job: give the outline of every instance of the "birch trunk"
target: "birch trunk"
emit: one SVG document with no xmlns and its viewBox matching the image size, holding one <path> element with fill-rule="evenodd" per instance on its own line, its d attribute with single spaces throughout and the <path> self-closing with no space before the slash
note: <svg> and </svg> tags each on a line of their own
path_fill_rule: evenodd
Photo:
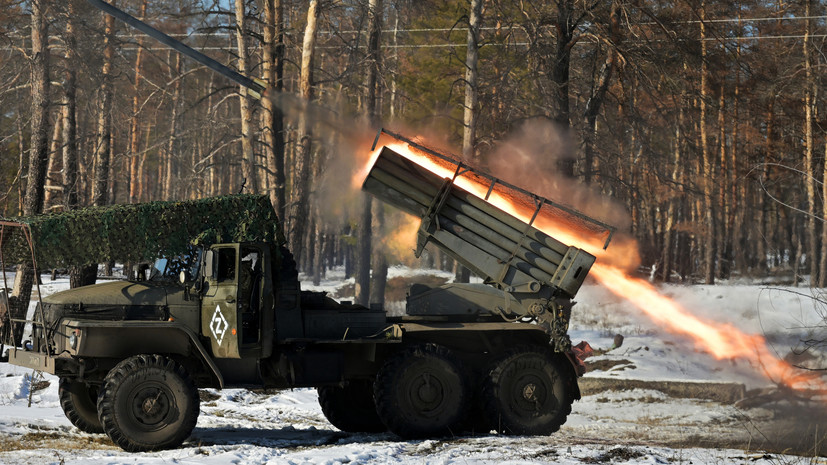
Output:
<svg viewBox="0 0 827 465">
<path fill-rule="evenodd" d="M 298 152 L 295 162 L 294 180 L 291 195 L 291 202 L 287 217 L 288 235 L 291 250 L 298 261 L 302 252 L 302 244 L 305 234 L 309 210 L 309 190 L 312 161 L 310 120 L 307 112 L 302 112 L 299 116 L 297 135 L 299 142 Z M 319 11 L 318 0 L 310 0 L 308 8 L 307 21 L 304 34 L 301 63 L 300 96 L 309 103 L 313 97 L 313 61 L 315 53 L 317 26 Z"/>
<path fill-rule="evenodd" d="M 253 147 L 252 122 L 253 112 L 251 99 L 248 95 L 246 87 L 240 86 L 240 99 L 242 174 L 246 186 L 249 192 L 256 192 L 255 166 Z M 247 76 L 249 67 L 249 55 L 246 40 L 246 16 L 244 0 L 235 0 L 236 37 L 238 56 L 238 70 L 240 74 Z"/>
<path fill-rule="evenodd" d="M 62 123 L 63 111 L 57 113 L 56 119 L 53 128 L 51 140 L 49 149 L 44 190 L 44 206 L 43 211 L 47 212 L 55 207 L 57 195 L 61 190 L 59 176 L 60 178 L 60 167 L 62 163 L 61 155 L 62 133 Z"/>
<path fill-rule="evenodd" d="M 112 43 L 114 32 L 114 17 L 104 14 L 104 41 L 103 62 L 101 74 L 102 83 L 100 92 L 96 138 L 96 145 L 94 167 L 94 182 L 92 196 L 92 203 L 96 206 L 102 206 L 107 204 L 108 183 L 111 146 L 111 105 L 113 92 L 111 79 L 114 48 Z"/>
<path fill-rule="evenodd" d="M 467 35 L 465 66 L 465 93 L 463 123 L 463 157 L 468 160 L 476 160 L 476 130 L 479 111 L 478 106 L 478 95 L 479 91 L 478 78 L 479 44 L 479 35 L 482 19 L 482 0 L 471 0 L 469 16 L 469 25 Z M 457 263 L 454 281 L 460 283 L 469 283 L 471 270 Z"/>
<path fill-rule="evenodd" d="M 805 168 L 806 172 L 805 179 L 808 213 L 806 224 L 806 259 L 809 266 L 809 271 L 812 284 L 821 282 L 818 275 L 819 267 L 819 259 L 818 226 L 821 219 L 817 219 L 816 202 L 816 187 L 815 182 L 818 176 L 816 172 L 816 161 L 814 157 L 813 115 L 815 109 L 814 88 L 811 53 L 812 20 L 810 18 L 812 0 L 805 0 L 805 7 L 806 27 L 803 42 L 803 50 L 805 70 L 804 84 L 805 88 L 804 96 L 805 118 L 804 126 L 805 146 Z"/>
<path fill-rule="evenodd" d="M 170 123 L 169 136 L 165 150 L 164 165 L 164 171 L 163 200 L 170 200 L 178 197 L 176 193 L 180 190 L 175 188 L 177 184 L 176 179 L 176 165 L 175 160 L 179 156 L 178 151 L 177 134 L 179 130 L 179 115 L 181 103 L 182 73 L 182 62 L 180 53 L 174 53 L 175 59 L 175 65 L 174 69 L 170 74 L 171 79 L 174 81 L 170 115 Z"/>
<path fill-rule="evenodd" d="M 77 84 L 77 41 L 75 27 L 74 1 L 69 1 L 66 21 L 65 46 L 63 116 L 63 141 L 62 154 L 63 176 L 63 210 L 70 210 L 78 206 L 78 162 L 77 139 L 77 104 L 76 100 Z"/>
</svg>

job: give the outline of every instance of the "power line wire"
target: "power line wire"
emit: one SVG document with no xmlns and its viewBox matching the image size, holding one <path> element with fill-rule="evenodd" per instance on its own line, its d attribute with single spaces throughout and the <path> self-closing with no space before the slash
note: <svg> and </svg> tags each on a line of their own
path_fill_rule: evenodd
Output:
<svg viewBox="0 0 827 465">
<path fill-rule="evenodd" d="M 806 35 L 803 34 L 799 35 L 751 36 L 729 37 L 719 38 L 709 37 L 697 40 L 720 42 L 733 41 L 752 41 L 769 40 L 802 39 Z M 384 45 L 380 48 L 387 49 L 423 49 L 467 47 L 467 43 L 450 43 L 446 44 L 410 44 Z M 201 47 L 196 46 L 192 48 L 203 51 L 213 51 L 236 52 L 230 47 L 208 46 Z M 507 44 L 493 43 L 489 43 L 481 45 L 485 47 L 528 46 L 532 44 L 528 42 L 512 42 Z M 151 51 L 166 51 L 170 48 L 158 46 L 148 46 L 141 49 Z M 638 43 L 667 42 L 667 39 L 657 39 L 649 41 L 624 41 L 627 43 Z M 119 47 L 120 51 L 135 51 L 139 49 L 137 46 Z M 4 46 L 6 47 L 0 47 L 0 51 L 19 51 L 21 48 Z M 322 50 L 341 49 L 339 46 L 318 46 L 317 48 Z M 812 34 L 808 36 L 812 39 L 819 38 L 827 38 L 827 34 Z"/>
</svg>

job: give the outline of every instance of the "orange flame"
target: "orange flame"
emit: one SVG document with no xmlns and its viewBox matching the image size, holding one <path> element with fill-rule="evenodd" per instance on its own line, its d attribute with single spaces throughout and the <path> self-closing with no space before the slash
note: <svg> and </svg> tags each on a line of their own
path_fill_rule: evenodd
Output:
<svg viewBox="0 0 827 465">
<path fill-rule="evenodd" d="M 770 350 L 765 339 L 761 335 L 744 333 L 732 325 L 706 321 L 690 313 L 672 300 L 658 293 L 654 286 L 647 281 L 630 276 L 625 270 L 637 263 L 637 244 L 631 240 L 612 245 L 609 250 L 604 250 L 602 241 L 596 238 L 585 238 L 553 219 L 540 216 L 533 221 L 535 227 L 565 244 L 583 249 L 595 256 L 597 260 L 591 269 L 591 275 L 613 293 L 631 303 L 654 322 L 671 332 L 689 337 L 696 345 L 717 359 L 743 358 L 759 365 L 770 380 L 792 388 L 812 387 L 827 393 L 827 384 L 816 374 L 802 371 L 775 356 Z M 404 143 L 396 142 L 385 146 L 441 177 L 454 178 L 454 172 Z M 529 222 L 533 212 L 510 199 L 495 189 L 486 200 L 493 205 L 525 222 Z M 459 176 L 453 181 L 456 185 L 484 200 L 489 187 L 467 177 Z M 383 147 L 379 147 L 371 155 L 369 162 L 364 169 L 354 177 L 354 183 L 362 183 L 378 157 Z"/>
</svg>

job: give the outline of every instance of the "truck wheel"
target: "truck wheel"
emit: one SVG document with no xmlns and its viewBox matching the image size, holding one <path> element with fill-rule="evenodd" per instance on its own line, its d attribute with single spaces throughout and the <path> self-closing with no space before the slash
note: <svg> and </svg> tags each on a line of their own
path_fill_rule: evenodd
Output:
<svg viewBox="0 0 827 465">
<path fill-rule="evenodd" d="M 318 388 L 319 402 L 325 416 L 332 425 L 344 432 L 361 433 L 370 433 L 383 432 L 387 429 L 378 416 L 373 396 L 372 383 L 368 381 L 352 381 L 344 387 L 334 386 L 324 386 Z"/>
<path fill-rule="evenodd" d="M 447 434 L 463 420 L 469 396 L 465 378 L 458 364 L 447 348 L 434 344 L 427 344 L 410 348 L 391 357 L 379 371 L 374 387 L 377 411 L 379 416 L 390 431 L 404 438 L 417 438 L 438 436 Z"/>
<path fill-rule="evenodd" d="M 104 432 L 103 428 L 98 418 L 97 409 L 98 387 L 88 385 L 82 382 L 66 378 L 60 378 L 59 383 L 59 396 L 60 404 L 66 416 L 73 425 L 83 432 L 93 434 L 99 434 Z"/>
<path fill-rule="evenodd" d="M 497 362 L 489 374 L 484 387 L 485 407 L 487 417 L 494 429 L 503 434 L 522 435 L 546 435 L 557 431 L 566 420 L 567 415 L 571 412 L 572 398 L 569 375 L 553 358 L 548 349 L 537 347 L 521 347 L 509 352 Z"/>
<path fill-rule="evenodd" d="M 99 418 L 104 430 L 116 445 L 129 452 L 152 451 L 177 447 L 190 435 L 196 423 L 200 411 L 198 391 L 194 383 L 184 368 L 172 359 L 159 355 L 139 355 L 128 358 L 117 365 L 106 375 L 98 403 Z"/>
</svg>

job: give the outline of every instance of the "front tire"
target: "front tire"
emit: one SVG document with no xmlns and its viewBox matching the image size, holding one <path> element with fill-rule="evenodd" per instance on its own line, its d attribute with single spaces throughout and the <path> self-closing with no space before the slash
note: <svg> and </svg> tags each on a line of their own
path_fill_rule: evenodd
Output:
<svg viewBox="0 0 827 465">
<path fill-rule="evenodd" d="M 377 413 L 373 395 L 372 382 L 368 381 L 352 381 L 343 387 L 335 386 L 325 386 L 317 388 L 320 405 L 325 416 L 330 423 L 341 431 L 353 433 L 372 433 L 383 432 L 387 429 L 380 419 Z"/>
<path fill-rule="evenodd" d="M 572 406 L 573 398 L 569 373 L 546 347 L 520 347 L 509 352 L 495 364 L 488 377 L 484 387 L 485 409 L 489 421 L 499 433 L 514 435 L 548 435 L 558 430 L 564 424 Z"/>
<path fill-rule="evenodd" d="M 403 438 L 413 438 L 434 437 L 450 434 L 452 429 L 457 428 L 466 413 L 469 395 L 466 380 L 456 360 L 447 348 L 434 344 L 427 344 L 412 347 L 397 354 L 388 360 L 379 372 L 374 387 L 377 411 L 381 419 L 390 431 Z"/>
<path fill-rule="evenodd" d="M 83 432 L 93 434 L 99 434 L 104 432 L 103 428 L 99 420 L 97 410 L 98 386 L 91 386 L 79 381 L 66 378 L 60 378 L 59 383 L 59 396 L 60 404 L 66 416 L 73 425 Z"/>
<path fill-rule="evenodd" d="M 198 392 L 194 383 L 184 368 L 172 359 L 159 355 L 137 355 L 122 361 L 107 374 L 98 401 L 99 418 L 104 430 L 116 445 L 129 452 L 143 452 L 179 447 L 191 433 L 197 421 L 200 409 Z"/>
</svg>

